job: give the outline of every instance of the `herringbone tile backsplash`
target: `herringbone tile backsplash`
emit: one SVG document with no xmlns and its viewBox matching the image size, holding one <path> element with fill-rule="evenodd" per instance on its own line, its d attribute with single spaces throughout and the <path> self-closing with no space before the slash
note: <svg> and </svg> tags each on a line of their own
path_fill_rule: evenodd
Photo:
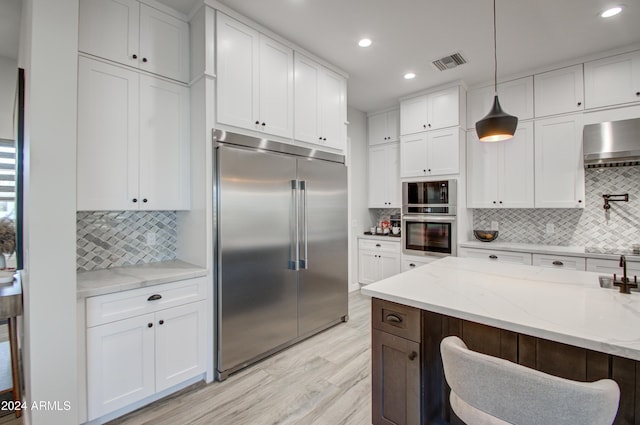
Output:
<svg viewBox="0 0 640 425">
<path fill-rule="evenodd" d="M 176 223 L 176 213 L 169 211 L 130 211 L 116 212 L 77 212 L 77 271 L 84 271 L 171 260 L 176 259 L 176 242 L 177 238 Z M 147 244 L 147 232 L 154 232 L 156 238 L 155 245 L 151 246 Z"/>
<path fill-rule="evenodd" d="M 629 250 L 633 244 L 640 244 L 640 166 L 585 169 L 586 204 L 584 209 L 474 209 L 473 214 L 474 229 L 490 229 L 492 221 L 499 221 L 499 240 L 505 242 L 530 243 L 556 245 L 573 245 L 612 249 Z M 612 207 L 607 214 L 603 208 L 603 194 L 624 194 L 629 193 L 629 202 L 611 202 Z M 549 222 L 555 225 L 555 233 L 546 234 L 546 226 Z"/>
</svg>

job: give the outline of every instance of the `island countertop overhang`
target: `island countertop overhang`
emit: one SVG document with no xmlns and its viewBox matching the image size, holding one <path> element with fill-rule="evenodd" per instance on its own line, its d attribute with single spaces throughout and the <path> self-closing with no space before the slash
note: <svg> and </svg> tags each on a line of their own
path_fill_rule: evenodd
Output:
<svg viewBox="0 0 640 425">
<path fill-rule="evenodd" d="M 598 283 L 598 273 L 567 270 L 559 270 L 526 265 L 493 263 L 485 260 L 454 257 L 447 257 L 424 266 L 363 287 L 361 292 L 366 295 L 411 306 L 421 309 L 537 337 L 640 361 L 640 293 L 621 294 L 615 289 L 601 289 Z"/>
</svg>

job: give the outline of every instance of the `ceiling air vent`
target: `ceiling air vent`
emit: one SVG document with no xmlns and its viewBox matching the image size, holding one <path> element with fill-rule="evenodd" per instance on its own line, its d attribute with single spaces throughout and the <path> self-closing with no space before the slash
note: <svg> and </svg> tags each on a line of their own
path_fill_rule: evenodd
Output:
<svg viewBox="0 0 640 425">
<path fill-rule="evenodd" d="M 460 53 L 454 53 L 454 54 L 441 58 L 432 62 L 435 67 L 442 71 L 449 70 L 447 69 L 452 69 L 467 62 Z"/>
</svg>

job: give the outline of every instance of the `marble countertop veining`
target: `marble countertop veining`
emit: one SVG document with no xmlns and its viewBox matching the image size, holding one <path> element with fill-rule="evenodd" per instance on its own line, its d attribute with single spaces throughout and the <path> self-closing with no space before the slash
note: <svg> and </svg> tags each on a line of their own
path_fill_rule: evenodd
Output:
<svg viewBox="0 0 640 425">
<path fill-rule="evenodd" d="M 516 332 L 640 361 L 640 326 L 636 325 L 640 318 L 640 293 L 622 294 L 616 289 L 599 288 L 598 273 L 491 262 L 481 259 L 446 257 L 421 267 L 362 287 L 361 292 L 366 295 L 422 309 Z"/>
<path fill-rule="evenodd" d="M 180 260 L 169 261 L 122 267 L 104 269 L 92 271 L 77 272 L 77 299 L 117 292 L 186 279 L 207 276 L 207 270 Z"/>
<path fill-rule="evenodd" d="M 518 243 L 494 241 L 490 242 L 483 242 L 474 240 L 459 243 L 459 247 L 468 248 L 473 248 L 503 250 L 518 252 L 536 253 L 540 254 L 574 256 L 579 257 L 605 259 L 614 259 L 616 260 L 620 258 L 620 254 L 615 254 L 596 252 L 588 252 L 584 246 L 560 246 L 536 244 Z M 628 261 L 636 261 L 640 262 L 640 255 L 624 253 Z"/>
</svg>

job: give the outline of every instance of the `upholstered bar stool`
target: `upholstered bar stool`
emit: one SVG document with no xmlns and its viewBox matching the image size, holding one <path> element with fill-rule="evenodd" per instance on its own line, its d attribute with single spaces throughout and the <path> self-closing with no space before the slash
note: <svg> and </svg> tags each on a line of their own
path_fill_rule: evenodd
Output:
<svg viewBox="0 0 640 425">
<path fill-rule="evenodd" d="M 558 425 L 611 425 L 617 413 L 620 393 L 617 383 L 609 378 L 593 382 L 581 382 L 564 379 L 525 367 L 512 362 L 469 350 L 460 338 L 452 336 L 443 339 L 441 343 L 441 352 L 446 380 L 451 388 L 450 401 L 453 412 L 468 425 L 506 425 L 510 424 L 527 425 L 553 424 Z"/>
</svg>

